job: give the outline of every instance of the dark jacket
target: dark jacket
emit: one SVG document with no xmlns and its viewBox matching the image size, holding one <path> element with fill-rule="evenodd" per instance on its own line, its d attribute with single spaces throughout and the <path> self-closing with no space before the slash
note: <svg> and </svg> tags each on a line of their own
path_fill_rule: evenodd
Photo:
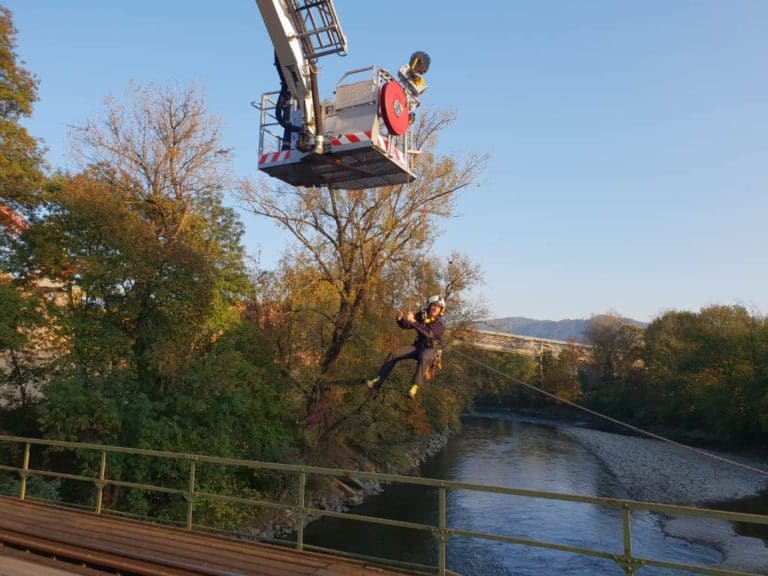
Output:
<svg viewBox="0 0 768 576">
<path fill-rule="evenodd" d="M 413 344 L 418 350 L 423 350 L 432 347 L 439 347 L 441 343 L 441 338 L 445 329 L 444 325 L 439 318 L 429 320 L 424 313 L 420 311 L 415 314 L 415 322 L 410 322 L 404 317 L 398 321 L 398 325 L 404 329 L 415 329 L 417 333 L 416 339 Z"/>
</svg>

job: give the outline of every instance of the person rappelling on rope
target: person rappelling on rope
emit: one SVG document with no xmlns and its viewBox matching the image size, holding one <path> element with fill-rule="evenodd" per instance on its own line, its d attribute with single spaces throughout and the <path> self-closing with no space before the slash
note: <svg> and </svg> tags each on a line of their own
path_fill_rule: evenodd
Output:
<svg viewBox="0 0 768 576">
<path fill-rule="evenodd" d="M 416 329 L 417 335 L 413 344 L 392 350 L 380 368 L 377 376 L 372 379 L 366 380 L 367 387 L 372 390 L 380 390 L 396 363 L 401 360 L 410 359 L 417 359 L 417 365 L 412 380 L 412 385 L 408 392 L 408 397 L 412 399 L 416 397 L 419 387 L 430 378 L 440 361 L 441 340 L 445 327 L 441 320 L 445 307 L 445 301 L 440 295 L 433 295 L 427 299 L 425 309 L 416 313 L 410 312 L 404 315 L 402 309 L 397 312 L 396 319 L 400 329 Z"/>
</svg>

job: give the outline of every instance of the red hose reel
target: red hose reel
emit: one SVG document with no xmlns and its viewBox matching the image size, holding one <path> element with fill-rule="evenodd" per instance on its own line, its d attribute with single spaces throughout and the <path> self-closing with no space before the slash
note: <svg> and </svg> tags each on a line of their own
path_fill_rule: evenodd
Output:
<svg viewBox="0 0 768 576">
<path fill-rule="evenodd" d="M 397 81 L 391 80 L 382 85 L 380 97 L 381 107 L 381 114 L 390 133 L 395 135 L 400 136 L 406 133 L 410 122 L 407 97 L 405 90 Z"/>
</svg>

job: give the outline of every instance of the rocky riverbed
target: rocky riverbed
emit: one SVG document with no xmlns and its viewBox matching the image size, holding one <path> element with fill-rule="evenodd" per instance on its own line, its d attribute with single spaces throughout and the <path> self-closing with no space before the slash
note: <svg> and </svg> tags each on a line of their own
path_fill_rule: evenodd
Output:
<svg viewBox="0 0 768 576">
<path fill-rule="evenodd" d="M 626 436 L 613 433 L 570 426 L 560 426 L 563 432 L 578 440 L 596 455 L 619 481 L 632 499 L 688 506 L 704 507 L 713 502 L 738 499 L 757 494 L 768 489 L 768 463 L 720 454 L 716 456 L 765 471 L 761 473 L 672 444 L 653 439 Z M 768 574 L 768 549 L 761 539 L 738 536 L 729 522 L 681 516 L 663 519 L 662 526 L 668 535 L 715 546 L 723 552 L 723 568 L 764 574 Z"/>
</svg>

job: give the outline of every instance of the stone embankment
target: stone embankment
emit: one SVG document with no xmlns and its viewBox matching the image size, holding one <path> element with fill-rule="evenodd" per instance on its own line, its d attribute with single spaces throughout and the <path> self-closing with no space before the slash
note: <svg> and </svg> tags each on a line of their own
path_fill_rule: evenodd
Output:
<svg viewBox="0 0 768 576">
<path fill-rule="evenodd" d="M 318 495 L 311 500 L 310 507 L 332 511 L 346 511 L 350 507 L 361 503 L 365 497 L 380 493 L 383 489 L 382 483 L 376 480 L 352 479 L 343 479 L 341 489 L 328 494 Z M 409 474 L 415 470 L 429 457 L 440 451 L 447 444 L 449 433 L 440 433 L 427 436 L 405 449 L 401 467 L 397 467 L 393 465 L 386 465 L 385 469 L 377 470 L 378 472 L 390 474 Z"/>
<path fill-rule="evenodd" d="M 576 439 L 592 451 L 619 481 L 632 499 L 687 506 L 706 507 L 711 503 L 739 499 L 760 493 L 768 489 L 768 463 L 722 454 L 717 456 L 765 471 L 760 473 L 672 444 L 656 440 L 568 426 L 561 426 L 562 431 Z M 768 574 L 768 549 L 761 539 L 738 536 L 729 522 L 679 516 L 662 520 L 662 528 L 668 535 L 713 546 L 723 553 L 723 568 L 763 574 Z"/>
<path fill-rule="evenodd" d="M 308 507 L 335 512 L 343 512 L 356 505 L 361 504 L 366 497 L 380 493 L 385 487 L 377 480 L 345 478 L 329 480 L 328 488 L 313 495 L 307 503 Z M 446 444 L 450 436 L 448 432 L 433 434 L 425 437 L 404 449 L 404 454 L 400 461 L 400 465 L 387 464 L 374 471 L 390 474 L 408 474 L 414 471 L 429 457 L 440 451 Z M 275 515 L 262 525 L 250 529 L 250 535 L 259 539 L 284 539 L 292 534 L 297 527 L 290 511 L 284 511 Z M 307 518 L 307 524 L 317 518 L 311 516 Z"/>
</svg>

